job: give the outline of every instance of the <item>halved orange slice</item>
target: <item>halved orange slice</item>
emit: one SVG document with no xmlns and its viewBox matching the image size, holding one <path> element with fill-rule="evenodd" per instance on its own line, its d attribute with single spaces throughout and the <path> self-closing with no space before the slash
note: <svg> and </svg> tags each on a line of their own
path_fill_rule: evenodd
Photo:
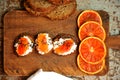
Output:
<svg viewBox="0 0 120 80">
<path fill-rule="evenodd" d="M 97 12 L 93 10 L 86 10 L 82 12 L 78 17 L 77 22 L 79 28 L 83 23 L 84 23 L 88 21 L 95 21 L 99 23 L 101 26 L 102 24 L 102 20 L 98 12 Z"/>
<path fill-rule="evenodd" d="M 86 22 L 82 25 L 81 26 L 79 29 L 78 34 L 80 40 L 82 40 L 86 38 L 86 37 L 93 36 L 98 37 L 104 41 L 106 36 L 106 34 L 104 28 L 102 27 L 103 26 L 98 23 L 94 21 L 89 21 L 87 22 Z"/>
<path fill-rule="evenodd" d="M 106 47 L 104 42 L 100 39 L 96 37 L 88 37 L 86 38 L 80 43 L 79 48 L 79 53 L 82 59 L 86 62 L 92 64 L 96 64 L 102 61 L 103 61 L 104 57 L 105 59 L 106 53 Z"/>
<path fill-rule="evenodd" d="M 88 74 L 96 74 L 102 71 L 105 65 L 105 59 L 99 63 L 97 64 L 91 64 L 84 61 L 80 56 L 81 55 L 78 55 L 77 60 L 77 64 L 80 70 Z"/>
</svg>

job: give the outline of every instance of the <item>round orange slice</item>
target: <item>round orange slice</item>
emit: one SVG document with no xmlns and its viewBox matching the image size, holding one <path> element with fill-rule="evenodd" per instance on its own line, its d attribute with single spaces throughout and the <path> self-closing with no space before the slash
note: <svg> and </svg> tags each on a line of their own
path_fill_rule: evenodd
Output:
<svg viewBox="0 0 120 80">
<path fill-rule="evenodd" d="M 86 38 L 87 37 L 93 36 L 98 37 L 104 41 L 106 36 L 106 33 L 103 27 L 98 23 L 94 21 L 90 21 L 86 22 L 82 25 L 81 26 L 79 29 L 78 34 L 80 40 L 82 40 Z"/>
<path fill-rule="evenodd" d="M 106 47 L 104 42 L 100 39 L 96 37 L 88 37 L 86 38 L 80 43 L 79 48 L 79 52 L 81 56 L 82 59 L 86 62 L 92 64 L 96 64 L 100 62 L 105 58 L 106 54 Z"/>
<path fill-rule="evenodd" d="M 96 74 L 102 71 L 105 65 L 105 59 L 101 62 L 97 64 L 91 64 L 84 61 L 80 56 L 81 55 L 78 55 L 77 60 L 77 64 L 80 70 L 88 74 Z"/>
<path fill-rule="evenodd" d="M 102 20 L 98 12 L 97 12 L 93 10 L 86 10 L 82 12 L 78 17 L 77 22 L 79 28 L 83 23 L 84 23 L 88 21 L 95 21 L 99 23 L 101 26 L 102 24 Z"/>
</svg>

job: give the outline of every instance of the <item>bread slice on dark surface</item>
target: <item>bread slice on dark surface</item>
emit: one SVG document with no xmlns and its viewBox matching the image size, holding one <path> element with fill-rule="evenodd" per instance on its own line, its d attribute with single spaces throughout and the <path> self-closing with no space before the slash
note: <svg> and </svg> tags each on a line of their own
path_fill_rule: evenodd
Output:
<svg viewBox="0 0 120 80">
<path fill-rule="evenodd" d="M 27 0 L 24 2 L 24 6 L 26 10 L 32 14 L 36 15 L 37 16 L 41 15 L 45 15 L 51 12 L 55 7 L 56 6 L 46 0 Z"/>
<path fill-rule="evenodd" d="M 74 13 L 74 12 L 76 9 L 76 1 L 75 1 L 73 2 L 72 2 L 68 4 L 63 4 L 58 6 L 48 14 L 47 13 L 47 17 L 53 20 L 58 19 L 64 19 L 68 17 L 73 13 Z"/>
</svg>

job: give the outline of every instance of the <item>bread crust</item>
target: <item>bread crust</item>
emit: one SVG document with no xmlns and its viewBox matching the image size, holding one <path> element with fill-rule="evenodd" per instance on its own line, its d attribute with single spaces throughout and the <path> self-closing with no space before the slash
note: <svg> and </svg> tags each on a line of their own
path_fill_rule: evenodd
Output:
<svg viewBox="0 0 120 80">
<path fill-rule="evenodd" d="M 57 36 L 53 38 L 53 41 L 57 41 L 61 38 L 66 39 L 66 38 L 70 38 L 74 40 L 76 44 L 77 43 L 79 42 L 75 37 L 74 35 L 62 33 L 57 34 L 59 35 L 55 35 Z"/>
</svg>

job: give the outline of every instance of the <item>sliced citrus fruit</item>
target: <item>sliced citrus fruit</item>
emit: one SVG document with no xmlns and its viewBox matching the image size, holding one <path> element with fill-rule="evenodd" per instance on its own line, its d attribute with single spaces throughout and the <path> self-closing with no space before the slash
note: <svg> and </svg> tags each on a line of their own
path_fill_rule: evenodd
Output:
<svg viewBox="0 0 120 80">
<path fill-rule="evenodd" d="M 106 34 L 104 28 L 98 23 L 94 21 L 89 21 L 87 22 L 86 22 L 82 25 L 81 26 L 79 29 L 78 34 L 80 40 L 82 40 L 87 37 L 92 36 L 98 37 L 104 41 L 106 36 Z"/>
<path fill-rule="evenodd" d="M 86 10 L 84 11 L 79 15 L 77 20 L 78 26 L 79 27 L 84 23 L 87 21 L 95 21 L 99 23 L 101 26 L 102 24 L 102 20 L 98 12 L 97 12 L 93 10 Z"/>
<path fill-rule="evenodd" d="M 79 48 L 79 52 L 81 56 L 82 59 L 87 62 L 92 64 L 96 64 L 100 62 L 105 58 L 106 54 L 106 47 L 104 42 L 100 39 L 96 37 L 88 37 L 86 38 L 80 43 Z"/>
<path fill-rule="evenodd" d="M 77 60 L 77 64 L 80 70 L 88 74 L 96 74 L 102 71 L 105 65 L 105 59 L 99 63 L 97 64 L 91 64 L 84 61 L 80 56 L 81 55 L 78 55 Z"/>
</svg>

